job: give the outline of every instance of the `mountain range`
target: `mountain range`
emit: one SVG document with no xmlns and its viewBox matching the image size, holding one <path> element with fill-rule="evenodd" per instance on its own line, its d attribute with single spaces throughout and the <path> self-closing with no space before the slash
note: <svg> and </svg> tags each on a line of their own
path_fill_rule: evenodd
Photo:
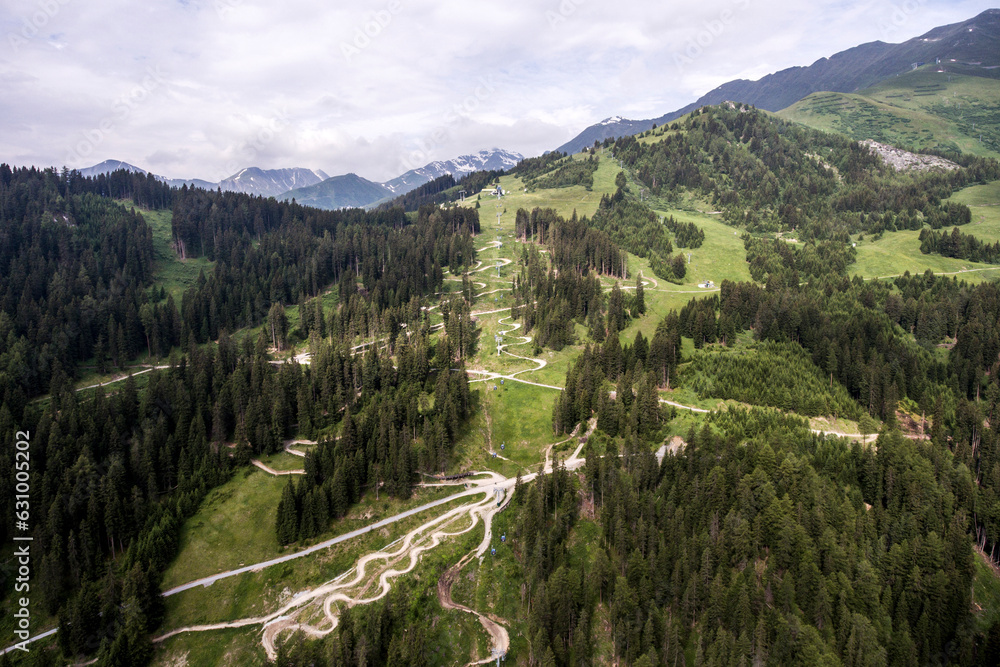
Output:
<svg viewBox="0 0 1000 667">
<path fill-rule="evenodd" d="M 248 167 L 227 178 L 215 183 L 199 179 L 170 179 L 154 174 L 155 178 L 172 186 L 179 187 L 185 185 L 208 189 L 219 189 L 287 200 L 295 199 L 298 203 L 325 209 L 371 206 L 405 193 L 447 173 L 459 178 L 474 171 L 510 169 L 524 158 L 520 153 L 494 148 L 444 161 L 434 161 L 382 183 L 374 182 L 352 173 L 330 177 L 324 171 L 302 168 L 263 169 L 256 167 Z M 81 175 L 89 177 L 122 169 L 135 173 L 148 174 L 146 170 L 119 160 L 106 160 L 96 165 L 78 170 Z"/>
<path fill-rule="evenodd" d="M 440 176 L 451 174 L 457 179 L 471 172 L 483 170 L 505 170 L 514 166 L 524 158 L 521 154 L 497 148 L 482 150 L 475 154 L 460 156 L 451 160 L 431 162 L 420 168 L 412 169 L 393 179 L 382 183 L 375 183 L 352 173 L 327 179 L 320 183 L 283 193 L 278 199 L 295 199 L 298 203 L 328 209 L 344 207 L 362 207 L 375 205 L 383 201 L 406 193 Z"/>
<path fill-rule="evenodd" d="M 613 116 L 591 126 L 556 150 L 572 154 L 593 145 L 595 141 L 635 134 L 669 122 L 703 106 L 732 101 L 747 103 L 821 129 L 838 131 L 858 139 L 873 139 L 915 147 L 968 151 L 989 155 L 1000 151 L 1000 129 L 992 120 L 992 111 L 1000 97 L 1000 9 L 990 9 L 969 20 L 936 28 L 902 43 L 869 42 L 820 59 L 808 66 L 787 68 L 753 81 L 739 79 L 723 84 L 688 105 L 657 118 L 636 120 Z M 194 179 L 159 179 L 174 186 L 188 185 L 209 189 L 221 189 L 273 197 L 327 209 L 375 206 L 448 173 L 458 178 L 476 170 L 508 169 L 524 158 L 518 153 L 495 148 L 445 161 L 434 161 L 384 182 L 374 182 L 352 173 L 330 177 L 320 170 L 299 168 L 267 169 L 249 167 L 217 183 Z M 87 176 L 123 168 L 143 174 L 145 170 L 114 159 L 79 171 Z M 931 103 L 945 93 L 965 95 L 962 108 L 930 107 Z M 956 89 L 951 74 L 979 82 L 970 94 L 969 85 Z M 948 74 L 947 80 L 930 81 L 925 77 Z"/>
<path fill-rule="evenodd" d="M 935 28 L 922 35 L 898 44 L 876 41 L 860 45 L 819 60 L 807 67 L 791 67 L 766 76 L 756 81 L 741 79 L 728 82 L 705 94 L 693 103 L 655 119 L 631 120 L 615 116 L 589 127 L 556 150 L 574 153 L 605 139 L 635 134 L 672 121 L 700 107 L 730 101 L 744 102 L 769 111 L 780 111 L 816 91 L 847 93 L 860 90 L 923 65 L 932 64 L 942 71 L 1000 79 L 1000 9 L 990 9 L 967 21 Z"/>
</svg>

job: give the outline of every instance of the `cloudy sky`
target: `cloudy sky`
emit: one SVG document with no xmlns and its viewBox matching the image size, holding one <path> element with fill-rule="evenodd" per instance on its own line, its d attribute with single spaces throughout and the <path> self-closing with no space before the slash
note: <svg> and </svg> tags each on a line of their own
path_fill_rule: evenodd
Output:
<svg viewBox="0 0 1000 667">
<path fill-rule="evenodd" d="M 703 0 L 696 2 L 565 0 L 509 0 L 497 4 L 446 0 L 360 0 L 335 8 L 310 0 L 144 0 L 0 0 L 0 161 L 18 165 L 86 167 L 106 159 L 120 159 L 168 177 L 219 180 L 244 167 L 309 167 L 334 175 L 351 171 L 380 182 L 428 162 L 496 146 L 534 155 L 561 145 L 587 126 L 613 115 L 649 119 L 683 106 L 734 77 L 754 79 L 789 66 L 803 65 L 866 41 L 900 42 L 940 25 L 969 19 L 991 5 L 977 0 L 816 0 L 787 9 L 787 3 L 761 0 Z"/>
</svg>

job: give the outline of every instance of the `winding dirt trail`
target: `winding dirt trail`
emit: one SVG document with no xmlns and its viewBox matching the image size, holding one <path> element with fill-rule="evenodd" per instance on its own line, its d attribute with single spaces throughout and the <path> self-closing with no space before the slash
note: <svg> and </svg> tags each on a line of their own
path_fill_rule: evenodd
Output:
<svg viewBox="0 0 1000 667">
<path fill-rule="evenodd" d="M 315 637 L 326 635 L 336 627 L 340 614 L 333 609 L 336 602 L 352 606 L 377 601 L 388 593 L 391 579 L 409 573 L 417 565 L 421 553 L 437 546 L 443 539 L 463 534 L 475 528 L 479 521 L 482 510 L 495 510 L 494 493 L 490 486 L 473 490 L 470 494 L 485 494 L 485 498 L 450 510 L 424 523 L 384 549 L 363 556 L 352 569 L 337 578 L 310 591 L 302 592 L 270 614 L 225 622 L 190 626 L 175 629 L 153 639 L 155 644 L 182 633 L 199 632 L 259 625 L 263 627 L 262 642 L 269 659 L 274 660 L 276 656 L 275 639 L 285 630 L 299 629 Z M 323 610 L 322 628 L 300 621 L 295 618 L 309 607 Z M 447 527 L 466 519 L 469 524 L 450 532 Z M 366 597 L 363 593 L 374 584 L 377 578 L 378 591 Z M 369 573 L 369 565 L 377 561 L 384 561 L 384 566 Z M 392 566 L 404 560 L 408 561 L 404 568 L 396 568 Z M 344 580 L 352 571 L 356 574 L 352 579 Z M 453 499 L 470 493 L 461 493 L 449 498 Z M 394 551 L 388 549 L 397 545 Z"/>
<path fill-rule="evenodd" d="M 199 586 L 209 586 L 217 580 L 299 558 L 426 509 L 464 497 L 485 494 L 483 499 L 461 505 L 427 521 L 383 549 L 363 556 L 355 566 L 335 579 L 314 589 L 298 593 L 288 602 L 269 614 L 230 621 L 177 628 L 153 639 L 155 644 L 185 632 L 200 632 L 262 625 L 262 643 L 270 660 L 276 658 L 276 639 L 285 631 L 300 630 L 311 636 L 320 637 L 334 631 L 339 620 L 339 605 L 353 606 L 373 602 L 384 597 L 391 586 L 390 580 L 413 570 L 423 552 L 436 547 L 445 539 L 469 532 L 482 520 L 485 527 L 483 540 L 465 559 L 484 556 L 492 541 L 492 517 L 509 503 L 516 480 L 491 471 L 485 479 L 464 479 L 454 484 L 475 484 L 474 488 L 463 491 L 292 554 L 201 579 L 164 592 L 167 596 Z M 462 608 L 477 616 L 493 640 L 494 648 L 504 654 L 509 647 L 509 635 L 498 621 L 470 609 Z M 296 619 L 310 608 L 315 613 L 322 609 L 322 620 L 314 624 Z M 579 448 L 565 464 L 566 469 L 575 470 L 585 463 L 578 456 Z M 548 474 L 553 468 L 552 456 L 547 456 L 543 471 Z M 523 484 L 532 481 L 539 473 L 531 473 L 522 477 Z M 369 564 L 382 560 L 383 566 L 369 571 Z M 447 529 L 464 520 L 468 524 L 453 530 Z M 377 593 L 365 594 L 372 586 L 377 586 Z M 394 566 L 404 560 L 408 563 L 401 569 Z M 484 664 L 493 658 L 488 658 L 471 664 Z M 494 499 L 499 495 L 504 496 L 498 504 Z M 355 577 L 347 579 L 353 571 Z"/>
<path fill-rule="evenodd" d="M 501 353 L 520 359 L 538 364 L 535 368 L 529 368 L 507 374 L 493 371 L 466 369 L 466 373 L 485 376 L 475 379 L 469 380 L 470 383 L 495 381 L 499 379 L 512 381 L 555 390 L 562 391 L 563 387 L 530 381 L 515 376 L 526 373 L 539 371 L 547 366 L 547 361 L 543 359 L 527 357 L 512 353 L 506 348 L 512 344 L 528 344 L 534 339 L 529 336 L 519 336 L 521 343 L 503 343 L 498 346 Z M 506 337 L 521 327 L 521 323 L 513 323 L 503 324 L 503 320 L 510 319 L 509 315 L 498 320 L 499 325 L 512 327 L 500 333 Z M 482 315 L 509 311 L 509 308 L 479 313 L 473 313 L 473 315 Z"/>
<path fill-rule="evenodd" d="M 251 463 L 260 469 L 274 476 L 303 475 L 305 474 L 304 469 L 280 470 L 273 469 L 257 459 L 252 459 Z"/>
<path fill-rule="evenodd" d="M 698 413 L 707 413 L 711 411 L 707 409 L 698 408 L 693 406 L 688 406 L 672 401 L 661 398 L 659 400 L 660 404 L 661 403 L 670 405 L 678 408 L 687 410 Z"/>
<path fill-rule="evenodd" d="M 158 365 L 146 367 L 142 370 L 134 373 L 130 373 L 102 382 L 77 388 L 74 390 L 78 392 L 85 390 L 109 385 L 127 380 L 130 377 L 135 377 L 156 370 L 160 370 L 172 368 L 172 365 Z"/>
<path fill-rule="evenodd" d="M 469 271 L 470 274 L 497 268 L 497 264 L 490 264 L 479 268 Z M 513 260 L 506 258 L 499 258 L 495 261 L 501 262 L 501 267 L 511 264 Z"/>
<path fill-rule="evenodd" d="M 301 444 L 318 445 L 317 441 L 302 439 L 293 439 L 284 442 L 283 448 L 287 453 L 304 458 L 306 454 L 300 450 L 292 449 L 292 445 Z"/>
<path fill-rule="evenodd" d="M 510 356 L 538 364 L 537 368 L 518 371 L 508 374 L 513 377 L 522 373 L 538 371 L 546 367 L 547 363 L 544 359 L 538 358 L 530 358 L 515 354 L 506 349 L 511 343 L 503 343 L 497 347 L 502 352 Z M 511 326 L 512 328 L 500 334 L 506 336 L 521 328 L 522 324 L 512 322 L 503 326 Z M 521 344 L 528 344 L 534 339 L 529 336 L 519 336 L 522 340 Z M 502 324 L 504 319 L 511 319 L 509 316 L 498 319 L 498 324 Z"/>
<path fill-rule="evenodd" d="M 471 560 L 484 556 L 492 541 L 492 517 L 507 507 L 514 492 L 510 489 L 504 493 L 503 500 L 494 506 L 490 497 L 490 504 L 485 510 L 483 516 L 485 527 L 484 538 L 477 547 L 468 553 L 456 564 L 447 570 L 438 583 L 438 597 L 443 608 L 458 610 L 475 615 L 491 638 L 493 645 L 491 656 L 468 663 L 468 665 L 485 664 L 491 662 L 498 656 L 505 656 L 509 648 L 509 635 L 506 629 L 496 618 L 485 615 L 471 608 L 453 601 L 451 593 L 452 586 L 459 573 Z M 505 486 L 511 481 L 505 478 Z"/>
<path fill-rule="evenodd" d="M 453 601 L 451 591 L 452 587 L 460 572 L 472 559 L 475 552 L 470 552 L 461 560 L 446 571 L 439 580 L 437 589 L 439 601 L 443 609 L 451 610 L 459 610 L 476 616 L 493 641 L 493 650 L 504 656 L 509 648 L 509 635 L 506 629 L 499 623 L 479 612 L 471 608 Z M 494 656 L 489 657 L 468 663 L 469 665 L 484 664 L 494 661 Z"/>
</svg>

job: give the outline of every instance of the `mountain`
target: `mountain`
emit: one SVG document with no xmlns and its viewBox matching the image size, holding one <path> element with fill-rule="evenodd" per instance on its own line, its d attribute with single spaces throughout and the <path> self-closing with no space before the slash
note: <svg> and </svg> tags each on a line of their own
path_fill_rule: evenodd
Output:
<svg viewBox="0 0 1000 667">
<path fill-rule="evenodd" d="M 420 168 L 413 169 L 393 179 L 381 184 L 394 194 L 401 195 L 447 173 L 453 175 L 456 179 L 474 171 L 509 169 L 525 158 L 521 154 L 497 148 L 487 149 L 472 155 L 464 155 L 450 160 L 432 162 Z"/>
<path fill-rule="evenodd" d="M 77 170 L 83 177 L 92 177 L 121 170 L 145 175 L 151 173 L 146 170 L 120 160 L 109 159 L 92 166 Z M 185 185 L 208 189 L 216 189 L 218 184 L 199 179 L 170 179 L 153 173 L 154 178 L 173 187 L 180 187 Z"/>
<path fill-rule="evenodd" d="M 326 180 L 330 177 L 322 171 L 300 168 L 290 168 L 265 170 L 255 167 L 249 167 L 225 179 L 218 184 L 223 191 L 233 191 L 265 196 L 277 196 L 292 190 L 308 187 Z"/>
<path fill-rule="evenodd" d="M 457 179 L 469 173 L 480 171 L 509 169 L 525 158 L 521 154 L 498 148 L 493 148 L 473 154 L 460 156 L 446 161 L 435 161 L 416 169 L 412 169 L 394 179 L 381 183 L 375 183 L 354 174 L 350 174 L 328 178 L 320 183 L 283 192 L 278 198 L 282 200 L 294 199 L 301 204 L 327 209 L 350 207 L 370 207 L 407 193 L 445 174 L 451 174 Z"/>
<path fill-rule="evenodd" d="M 131 173 L 145 174 L 150 173 L 145 170 L 125 162 L 118 160 L 106 160 L 96 165 L 77 170 L 83 177 L 92 177 L 103 174 L 107 174 L 119 170 L 123 169 Z M 156 178 L 163 180 L 160 176 Z"/>
<path fill-rule="evenodd" d="M 323 171 L 300 168 L 287 168 L 266 170 L 255 167 L 249 167 L 219 182 L 211 182 L 200 179 L 171 179 L 154 174 L 156 179 L 173 187 L 180 187 L 184 185 L 213 190 L 220 188 L 224 191 L 232 191 L 267 197 L 276 196 L 293 189 L 305 187 L 319 183 L 329 177 Z M 151 172 L 119 160 L 106 160 L 96 165 L 78 170 L 81 175 L 88 177 L 109 173 L 122 169 L 135 173 L 146 174 Z"/>
<path fill-rule="evenodd" d="M 167 179 L 157 176 L 158 180 L 162 180 L 172 187 L 176 187 L 179 188 L 185 185 L 189 187 L 195 187 L 210 190 L 214 190 L 219 187 L 219 183 L 215 183 L 203 180 L 204 179 Z"/>
<path fill-rule="evenodd" d="M 196 179 L 170 179 L 154 174 L 155 178 L 174 187 L 186 185 L 211 190 L 233 191 L 285 200 L 295 199 L 298 203 L 328 209 L 369 206 L 410 191 L 447 173 L 459 178 L 474 171 L 510 169 L 524 158 L 521 154 L 498 147 L 444 161 L 436 161 L 409 171 L 385 183 L 375 183 L 352 173 L 330 178 L 324 171 L 301 168 L 265 169 L 248 167 L 217 183 Z M 123 169 L 136 173 L 147 174 L 146 170 L 119 160 L 106 160 L 98 164 L 78 171 L 83 175 L 91 176 Z"/>
<path fill-rule="evenodd" d="M 294 199 L 300 204 L 325 209 L 334 209 L 366 206 L 386 197 L 390 196 L 394 193 L 383 185 L 368 180 L 353 173 L 336 176 L 306 187 L 295 189 L 285 192 L 278 197 L 281 201 Z"/>
<path fill-rule="evenodd" d="M 587 128 L 578 136 L 559 147 L 560 151 L 574 153 L 592 145 L 594 141 L 634 134 L 671 121 L 702 106 L 718 104 L 728 100 L 747 103 L 769 111 L 779 111 L 812 93 L 822 91 L 848 93 L 871 86 L 890 77 L 908 72 L 916 65 L 933 63 L 943 72 L 953 72 L 991 78 L 1000 78 L 1000 9 L 989 9 L 970 20 L 933 29 L 923 35 L 898 44 L 889 44 L 879 41 L 863 44 L 819 60 L 807 67 L 792 67 L 766 76 L 756 81 L 741 79 L 728 82 L 707 93 L 693 103 L 655 119 L 630 120 L 613 117 Z"/>
</svg>

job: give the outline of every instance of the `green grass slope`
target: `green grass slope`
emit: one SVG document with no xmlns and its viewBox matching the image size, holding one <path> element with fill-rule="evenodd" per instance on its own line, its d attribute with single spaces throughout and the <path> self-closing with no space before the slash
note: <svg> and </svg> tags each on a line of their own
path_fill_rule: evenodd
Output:
<svg viewBox="0 0 1000 667">
<path fill-rule="evenodd" d="M 215 264 L 204 257 L 181 259 L 172 245 L 172 231 L 171 226 L 172 212 L 168 210 L 158 210 L 154 211 L 142 210 L 141 214 L 152 230 L 154 258 L 155 262 L 154 281 L 156 287 L 163 287 L 180 306 L 182 293 L 195 282 L 203 269 L 209 275 Z"/>
<path fill-rule="evenodd" d="M 857 239 L 857 261 L 847 269 L 851 275 L 858 275 L 868 278 L 893 276 L 908 271 L 912 274 L 919 273 L 929 269 L 936 273 L 954 274 L 963 280 L 975 283 L 1000 278 L 1000 266 L 977 263 L 965 260 L 920 253 L 919 231 L 900 231 L 887 234 L 878 239 L 868 237 Z M 1000 241 L 1000 180 L 986 184 L 971 186 L 955 193 L 949 200 L 969 206 L 972 214 L 972 221 L 961 228 L 964 233 L 971 234 L 984 242 L 992 243 Z"/>
<path fill-rule="evenodd" d="M 885 143 L 918 149 L 939 149 L 1000 158 L 1000 80 L 941 71 L 934 65 L 928 65 L 854 93 L 816 92 L 778 112 L 777 116 L 821 130 L 843 133 L 857 140 L 872 139 Z"/>
</svg>

